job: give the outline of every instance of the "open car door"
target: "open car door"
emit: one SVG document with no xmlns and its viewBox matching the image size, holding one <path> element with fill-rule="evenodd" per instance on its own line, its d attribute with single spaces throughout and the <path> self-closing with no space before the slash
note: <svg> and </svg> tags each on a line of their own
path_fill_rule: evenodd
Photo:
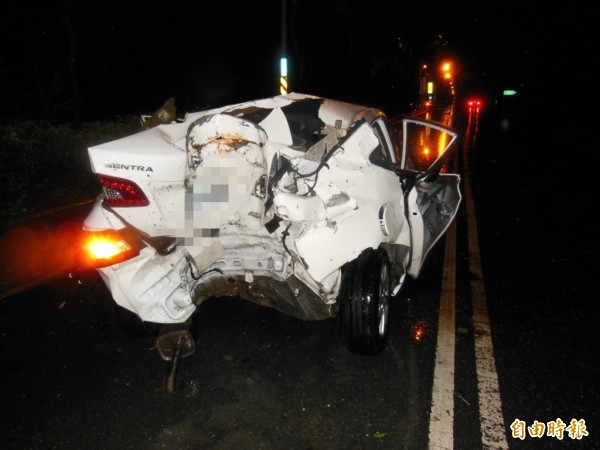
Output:
<svg viewBox="0 0 600 450">
<path fill-rule="evenodd" d="M 456 132 L 436 122 L 405 116 L 402 120 L 402 144 L 399 165 L 404 174 L 413 174 L 406 178 L 409 184 L 405 190 L 405 199 L 406 217 L 410 224 L 411 236 L 411 248 L 407 271 L 413 277 L 417 277 L 430 250 L 449 227 L 457 212 L 461 199 L 459 174 L 449 172 L 456 170 L 449 167 L 451 160 L 449 151 L 458 138 Z"/>
</svg>

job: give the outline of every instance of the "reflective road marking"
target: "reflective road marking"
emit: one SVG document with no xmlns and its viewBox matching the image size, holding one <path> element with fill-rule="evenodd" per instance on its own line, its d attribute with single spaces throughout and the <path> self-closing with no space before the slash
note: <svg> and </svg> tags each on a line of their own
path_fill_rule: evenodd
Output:
<svg viewBox="0 0 600 450">
<path fill-rule="evenodd" d="M 447 230 L 444 257 L 444 264 L 441 293 L 436 355 L 432 393 L 432 405 L 429 422 L 429 450 L 453 449 L 454 386 L 455 328 L 455 314 L 456 242 L 456 227 L 455 220 Z"/>
<path fill-rule="evenodd" d="M 470 284 L 472 301 L 473 315 L 474 338 L 482 445 L 483 449 L 508 449 L 503 418 L 498 379 L 495 364 L 493 347 L 481 263 L 476 216 L 469 177 L 468 156 L 468 141 L 463 149 L 463 164 L 470 272 L 473 278 Z M 455 220 L 447 232 L 446 238 L 437 343 L 432 394 L 432 405 L 429 423 L 429 450 L 450 450 L 454 449 L 453 436 L 454 410 L 455 307 L 456 243 Z M 454 159 L 456 167 L 458 157 Z"/>
<path fill-rule="evenodd" d="M 467 217 L 468 238 L 470 269 L 472 280 L 470 284 L 472 300 L 476 366 L 478 385 L 480 418 L 483 449 L 507 449 L 508 445 L 506 439 L 497 373 L 495 364 L 493 347 L 481 263 L 475 210 L 468 175 L 465 175 L 465 190 Z"/>
</svg>

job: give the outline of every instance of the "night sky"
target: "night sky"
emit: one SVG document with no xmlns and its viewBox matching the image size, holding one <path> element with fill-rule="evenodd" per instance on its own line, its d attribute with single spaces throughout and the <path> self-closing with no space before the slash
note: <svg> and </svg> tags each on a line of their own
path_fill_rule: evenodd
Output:
<svg viewBox="0 0 600 450">
<path fill-rule="evenodd" d="M 40 3 L 22 2 L 3 7 L 1 20 L 0 91 L 2 110 L 0 118 L 52 118 L 71 120 L 77 112 L 82 120 L 104 119 L 119 115 L 149 113 L 160 107 L 167 98 L 175 97 L 179 113 L 277 94 L 278 59 L 281 51 L 281 1 L 241 2 L 107 0 L 98 2 L 64 0 Z M 463 92 L 482 89 L 492 96 L 509 86 L 550 104 L 568 102 L 592 95 L 584 90 L 592 76 L 592 58 L 600 41 L 596 33 L 600 8 L 573 1 L 555 2 L 426 2 L 333 0 L 329 1 L 288 0 L 286 28 L 291 90 L 349 101 L 362 102 L 392 110 L 414 92 L 414 77 L 419 63 L 440 54 L 453 57 L 460 69 L 457 82 Z"/>
</svg>

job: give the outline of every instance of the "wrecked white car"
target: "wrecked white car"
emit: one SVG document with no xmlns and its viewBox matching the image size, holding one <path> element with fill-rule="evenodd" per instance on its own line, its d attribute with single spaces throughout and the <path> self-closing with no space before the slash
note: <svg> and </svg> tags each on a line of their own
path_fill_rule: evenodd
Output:
<svg viewBox="0 0 600 450">
<path fill-rule="evenodd" d="M 458 137 L 455 132 L 437 123 L 410 117 L 392 123 L 381 110 L 308 95 L 291 94 L 187 114 L 184 119 L 150 128 L 128 137 L 89 148 L 90 165 L 104 189 L 84 223 L 87 252 L 118 305 L 137 315 L 142 321 L 165 325 L 156 342 L 161 357 L 173 361 L 194 351 L 194 341 L 188 330 L 198 306 L 212 297 L 237 296 L 303 320 L 339 319 L 344 342 L 351 352 L 376 355 L 384 348 L 387 336 L 389 299 L 399 292 L 406 276 L 417 277 L 428 253 L 452 222 L 460 202 L 459 175 L 448 173 L 448 150 Z"/>
</svg>

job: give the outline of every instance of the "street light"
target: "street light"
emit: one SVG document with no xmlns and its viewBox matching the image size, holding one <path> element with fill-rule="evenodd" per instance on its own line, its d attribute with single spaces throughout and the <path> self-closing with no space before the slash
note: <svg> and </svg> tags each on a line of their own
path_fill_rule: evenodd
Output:
<svg viewBox="0 0 600 450">
<path fill-rule="evenodd" d="M 442 75 L 445 80 L 451 80 L 452 78 L 452 66 L 450 62 L 446 61 L 445 63 L 444 61 L 441 67 Z"/>
</svg>

